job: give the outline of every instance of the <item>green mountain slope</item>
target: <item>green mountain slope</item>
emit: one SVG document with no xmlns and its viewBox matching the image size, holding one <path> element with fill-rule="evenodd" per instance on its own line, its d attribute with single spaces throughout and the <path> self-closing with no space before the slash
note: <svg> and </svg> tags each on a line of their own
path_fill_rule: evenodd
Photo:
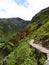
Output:
<svg viewBox="0 0 49 65">
<path fill-rule="evenodd" d="M 28 23 L 29 22 L 19 18 L 11 18 L 9 19 L 0 19 L 0 42 L 4 42 L 8 40 L 9 40 L 9 38 L 16 34 L 18 32 L 22 30 L 23 28 L 24 30 L 24 28 Z"/>
<path fill-rule="evenodd" d="M 22 32 L 19 33 L 11 39 L 10 38 L 9 43 L 8 41 L 6 46 L 6 44 L 2 46 L 1 50 L 0 48 L 1 52 L 0 57 L 1 57 L 0 61 L 4 61 L 2 63 L 4 63 L 6 65 L 44 65 L 44 63 L 47 58 L 45 54 L 43 53 L 41 53 L 35 49 L 30 46 L 29 47 L 29 42 L 31 39 L 35 39 L 35 42 L 39 42 L 37 41 L 41 42 L 39 41 L 43 42 L 41 43 L 44 47 L 49 48 L 49 7 L 41 11 L 32 18 L 31 22 L 29 22 L 29 23 Z M 3 59 L 4 57 L 4 60 Z"/>
<path fill-rule="evenodd" d="M 49 47 L 49 42 L 48 44 L 49 41 L 49 7 L 41 11 L 33 17 L 32 21 L 30 22 L 26 28 L 29 28 L 33 31 L 30 33 L 30 37 L 36 39 L 34 40 L 42 41 L 42 45 L 47 47 L 48 49 Z M 44 42 L 45 44 L 43 44 Z M 47 44 L 46 44 L 46 43 L 47 43 Z"/>
</svg>

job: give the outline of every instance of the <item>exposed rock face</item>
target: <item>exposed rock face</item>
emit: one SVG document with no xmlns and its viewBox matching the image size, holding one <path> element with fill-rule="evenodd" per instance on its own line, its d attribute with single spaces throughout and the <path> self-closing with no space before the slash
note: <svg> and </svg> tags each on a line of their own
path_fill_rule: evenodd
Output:
<svg viewBox="0 0 49 65">
<path fill-rule="evenodd" d="M 49 59 L 45 61 L 44 65 L 49 65 Z"/>
<path fill-rule="evenodd" d="M 47 58 L 48 58 L 44 63 L 44 65 L 49 65 L 49 54 L 47 54 Z"/>
</svg>

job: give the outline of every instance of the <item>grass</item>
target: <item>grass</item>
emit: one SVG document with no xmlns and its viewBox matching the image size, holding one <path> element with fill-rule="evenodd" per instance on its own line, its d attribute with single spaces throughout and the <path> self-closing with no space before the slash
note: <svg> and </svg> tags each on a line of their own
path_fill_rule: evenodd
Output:
<svg viewBox="0 0 49 65">
<path fill-rule="evenodd" d="M 46 58 L 45 54 L 41 53 L 40 53 L 35 49 L 29 46 L 29 41 L 32 39 L 41 40 L 39 41 L 44 41 L 48 39 L 49 39 L 49 12 L 48 11 L 49 9 L 47 9 L 45 10 L 43 12 L 43 10 L 40 12 L 35 16 L 33 18 L 29 24 L 24 28 L 27 29 L 31 29 L 32 30 L 27 36 L 20 40 L 17 47 L 15 45 L 14 49 L 10 54 L 10 59 L 9 57 L 6 61 L 6 64 L 4 65 L 37 65 L 38 62 L 38 65 L 44 65 L 44 63 L 46 59 Z"/>
</svg>

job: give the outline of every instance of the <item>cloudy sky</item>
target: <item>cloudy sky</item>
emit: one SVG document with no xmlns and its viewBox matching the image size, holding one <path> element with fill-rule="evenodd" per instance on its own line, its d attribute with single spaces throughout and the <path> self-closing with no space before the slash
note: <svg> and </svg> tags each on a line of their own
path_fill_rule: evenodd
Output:
<svg viewBox="0 0 49 65">
<path fill-rule="evenodd" d="M 26 20 L 31 20 L 34 15 L 40 11 L 40 10 L 49 6 L 49 0 L 0 0 L 0 18 L 9 18 L 13 17 L 11 18 L 15 17 L 19 17 Z"/>
</svg>

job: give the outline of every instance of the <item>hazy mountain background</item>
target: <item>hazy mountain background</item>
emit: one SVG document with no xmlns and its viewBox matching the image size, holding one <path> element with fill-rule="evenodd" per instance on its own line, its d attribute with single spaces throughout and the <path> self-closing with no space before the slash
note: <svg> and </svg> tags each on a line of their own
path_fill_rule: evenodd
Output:
<svg viewBox="0 0 49 65">
<path fill-rule="evenodd" d="M 20 31 L 24 29 L 24 28 L 29 22 L 30 21 L 26 21 L 20 18 L 10 18 L 8 19 L 0 19 L 0 42 L 4 42 L 8 40 L 14 35 Z"/>
</svg>

